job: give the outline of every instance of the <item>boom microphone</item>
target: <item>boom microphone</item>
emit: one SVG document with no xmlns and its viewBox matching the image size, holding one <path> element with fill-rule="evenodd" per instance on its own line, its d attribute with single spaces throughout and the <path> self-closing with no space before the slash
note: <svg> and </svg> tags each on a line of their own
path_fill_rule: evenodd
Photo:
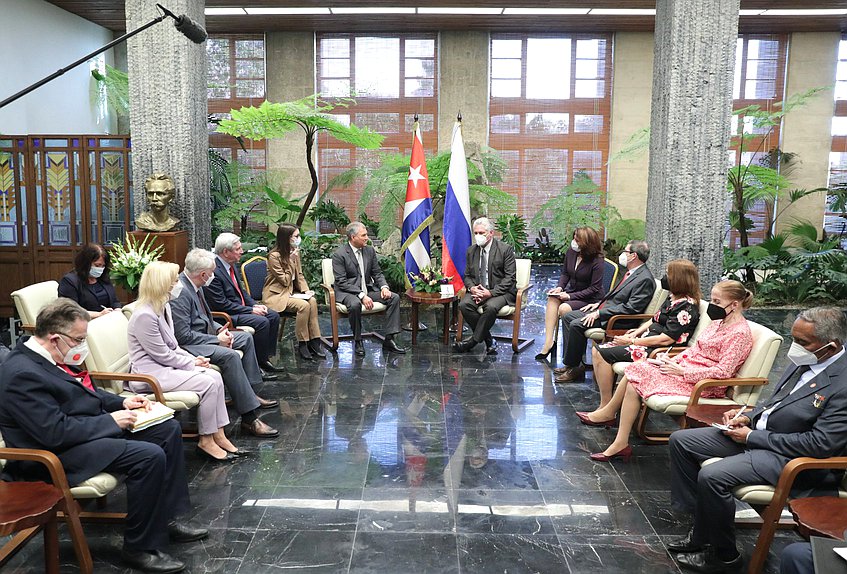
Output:
<svg viewBox="0 0 847 574">
<path fill-rule="evenodd" d="M 176 29 L 194 43 L 199 44 L 205 41 L 207 37 L 207 33 L 205 29 L 184 14 L 177 16 L 160 4 L 156 5 L 165 15 L 174 19 Z"/>
</svg>

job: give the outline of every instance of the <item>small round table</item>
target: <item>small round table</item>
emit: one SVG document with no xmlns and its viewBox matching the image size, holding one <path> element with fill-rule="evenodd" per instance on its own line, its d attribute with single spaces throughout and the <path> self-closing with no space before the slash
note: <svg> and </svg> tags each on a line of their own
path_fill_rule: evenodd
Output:
<svg viewBox="0 0 847 574">
<path fill-rule="evenodd" d="M 818 536 L 836 539 L 842 539 L 847 528 L 847 499 L 836 497 L 812 497 L 790 500 L 789 507 L 793 516 L 798 525 L 798 529 L 801 535 L 807 538 L 811 536 Z"/>
<path fill-rule="evenodd" d="M 409 289 L 404 293 L 411 303 L 411 339 L 412 345 L 416 344 L 419 320 L 419 306 L 439 304 L 443 305 L 443 345 L 449 345 L 449 333 L 450 321 L 449 314 L 451 304 L 459 298 L 455 295 L 447 297 L 442 297 L 440 293 L 423 293 Z"/>
<path fill-rule="evenodd" d="M 0 536 L 7 536 L 26 529 L 35 528 L 43 528 L 44 542 L 45 573 L 59 573 L 57 522 L 57 511 L 61 509 L 64 501 L 62 493 L 54 486 L 41 482 L 0 482 Z M 6 557 L 5 547 L 0 553 L 0 557 Z M 16 543 L 14 538 L 10 543 Z"/>
</svg>

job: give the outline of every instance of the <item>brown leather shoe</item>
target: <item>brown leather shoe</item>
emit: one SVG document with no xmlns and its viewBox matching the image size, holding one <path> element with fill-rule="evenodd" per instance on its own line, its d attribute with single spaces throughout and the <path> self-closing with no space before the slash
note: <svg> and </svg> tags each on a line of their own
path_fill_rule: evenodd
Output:
<svg viewBox="0 0 847 574">
<path fill-rule="evenodd" d="M 273 409 L 279 406 L 279 401 L 271 399 L 265 399 L 261 397 L 257 396 L 259 402 L 260 408 L 265 409 Z"/>
<path fill-rule="evenodd" d="M 264 438 L 279 436 L 279 430 L 274 429 L 257 418 L 251 423 L 246 423 L 242 421 L 240 426 L 242 430 L 257 437 Z"/>
<path fill-rule="evenodd" d="M 555 377 L 555 382 L 559 383 L 574 382 L 584 378 L 585 370 L 585 366 L 581 365 L 576 367 L 570 367 L 560 374 Z"/>
</svg>

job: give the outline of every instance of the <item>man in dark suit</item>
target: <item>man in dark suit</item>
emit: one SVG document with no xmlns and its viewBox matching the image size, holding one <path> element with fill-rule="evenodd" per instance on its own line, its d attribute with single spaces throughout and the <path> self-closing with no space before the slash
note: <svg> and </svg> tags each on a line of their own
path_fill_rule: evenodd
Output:
<svg viewBox="0 0 847 574">
<path fill-rule="evenodd" d="M 193 249 L 186 256 L 184 271 L 178 276 L 184 287 L 179 296 L 171 301 L 171 307 L 175 336 L 180 346 L 195 355 L 208 357 L 211 363 L 220 368 L 223 380 L 235 408 L 241 416 L 241 429 L 253 435 L 264 438 L 276 436 L 280 433 L 258 418 L 258 408 L 272 409 L 279 406 L 279 402 L 258 397 L 251 386 L 261 384 L 262 380 L 276 375 L 262 375 L 257 361 L 252 334 L 242 331 L 229 331 L 226 327 L 215 322 L 202 290 L 203 285 L 214 277 L 216 264 L 214 254 L 202 249 Z"/>
<path fill-rule="evenodd" d="M 459 304 L 460 311 L 473 332 L 472 337 L 468 340 L 454 344 L 454 350 L 461 353 L 469 351 L 481 342 L 485 342 L 487 354 L 496 354 L 496 346 L 490 331 L 501 308 L 507 305 L 514 305 L 516 300 L 516 265 L 514 249 L 509 245 L 494 238 L 494 224 L 489 218 L 482 217 L 475 220 L 472 226 L 475 244 L 470 247 L 466 254 L 466 266 L 463 279 L 466 291 Z M 483 311 L 479 313 L 480 306 Z"/>
<path fill-rule="evenodd" d="M 348 242 L 337 249 L 332 256 L 332 264 L 335 281 L 334 286 L 337 302 L 347 306 L 350 325 L 354 335 L 354 347 L 356 355 L 362 357 L 366 354 L 361 338 L 362 332 L 361 316 L 363 307 L 368 310 L 372 309 L 377 298 L 387 307 L 384 322 L 385 339 L 383 345 L 385 350 L 398 353 L 406 353 L 405 349 L 396 344 L 394 337 L 400 330 L 399 304 L 400 300 L 398 295 L 390 290 L 378 262 L 374 248 L 368 245 L 369 238 L 366 227 L 360 222 L 356 221 L 349 224 L 346 229 Z"/>
<path fill-rule="evenodd" d="M 653 296 L 656 288 L 655 280 L 646 265 L 650 252 L 648 244 L 644 241 L 635 240 L 628 243 L 619 258 L 619 264 L 627 270 L 617 286 L 604 296 L 600 302 L 583 306 L 580 310 L 571 311 L 564 315 L 563 321 L 567 328 L 565 345 L 564 366 L 554 370 L 557 375 L 555 381 L 561 383 L 578 380 L 584 375 L 585 369 L 582 361 L 586 351 L 587 339 L 585 335 L 586 330 L 593 327 L 604 327 L 612 316 L 623 314 L 639 314 L 644 312 Z"/>
<path fill-rule="evenodd" d="M 254 340 L 258 362 L 261 369 L 269 373 L 284 371 L 272 364 L 269 359 L 275 355 L 280 322 L 280 317 L 277 312 L 258 303 L 250 296 L 249 292 L 241 283 L 237 266 L 243 253 L 242 245 L 239 237 L 231 233 L 221 233 L 215 241 L 216 267 L 213 280 L 203 287 L 206 299 L 212 311 L 226 312 L 231 316 L 234 326 L 249 326 L 255 330 Z"/>
<path fill-rule="evenodd" d="M 180 425 L 172 419 L 134 433 L 128 432 L 138 415 L 131 409 L 148 408 L 149 403 L 144 396 L 120 397 L 93 386 L 87 372 L 78 370 L 88 353 L 86 338 L 89 313 L 71 299 L 59 298 L 40 311 L 36 320 L 35 335 L 19 343 L 3 364 L 0 374 L 0 431 L 8 444 L 13 447 L 50 450 L 60 458 L 70 485 L 76 485 L 101 472 L 126 475 L 127 513 L 122 559 L 134 568 L 150 572 L 179 572 L 186 564 L 161 551 L 169 541 L 184 542 L 199 540 L 208 536 L 208 530 L 192 527 L 174 519 L 191 511 L 184 465 L 184 456 Z M 45 480 L 45 471 L 41 465 L 31 462 L 11 461 L 4 471 L 15 479 Z"/>
<path fill-rule="evenodd" d="M 694 526 L 687 536 L 668 545 L 669 551 L 678 553 L 675 560 L 683 567 L 701 572 L 720 572 L 740 567 L 743 561 L 735 545 L 734 521 L 735 505 L 732 490 L 739 485 L 764 483 L 776 485 L 783 468 L 791 459 L 804 456 L 820 458 L 842 455 L 847 444 L 847 363 L 843 343 L 847 337 L 847 319 L 840 308 L 813 308 L 801 312 L 791 328 L 793 343 L 787 357 L 795 364 L 783 374 L 772 396 L 747 414 L 736 417 L 738 410 L 729 410 L 722 417 L 731 430 L 724 431 L 711 427 L 684 430 L 673 433 L 670 439 L 672 503 L 676 509 L 694 513 Z M 794 496 L 835 495 L 842 472 L 823 470 L 803 472 L 798 478 L 793 489 Z M 701 462 L 714 457 L 722 457 L 719 461 L 701 468 Z"/>
</svg>

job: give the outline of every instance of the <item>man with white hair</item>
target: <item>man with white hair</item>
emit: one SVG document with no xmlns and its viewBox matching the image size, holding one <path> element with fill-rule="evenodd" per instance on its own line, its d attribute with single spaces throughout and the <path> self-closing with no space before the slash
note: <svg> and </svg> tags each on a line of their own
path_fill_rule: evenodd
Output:
<svg viewBox="0 0 847 574">
<path fill-rule="evenodd" d="M 240 272 L 237 266 L 243 253 L 242 243 L 237 235 L 230 233 L 220 233 L 215 242 L 216 266 L 214 277 L 204 289 L 207 301 L 212 311 L 226 312 L 230 315 L 235 326 L 249 326 L 255 330 L 254 339 L 259 367 L 269 373 L 284 371 L 272 364 L 269 359 L 275 355 L 280 322 L 279 313 L 255 301 L 241 282 L 239 276 Z"/>
<path fill-rule="evenodd" d="M 258 365 L 252 334 L 242 331 L 229 331 L 226 327 L 215 322 L 202 290 L 202 286 L 213 279 L 216 265 L 215 257 L 211 252 L 201 249 L 193 249 L 187 254 L 183 273 L 178 276 L 184 287 L 176 299 L 170 301 L 176 339 L 180 346 L 195 355 L 208 357 L 211 363 L 220 368 L 223 380 L 235 408 L 242 418 L 241 427 L 243 431 L 262 438 L 277 436 L 279 432 L 257 418 L 259 408 L 273 409 L 279 406 L 279 401 L 264 399 L 257 396 L 252 385 L 260 385 L 263 379 L 276 376 L 263 376 Z"/>
</svg>

